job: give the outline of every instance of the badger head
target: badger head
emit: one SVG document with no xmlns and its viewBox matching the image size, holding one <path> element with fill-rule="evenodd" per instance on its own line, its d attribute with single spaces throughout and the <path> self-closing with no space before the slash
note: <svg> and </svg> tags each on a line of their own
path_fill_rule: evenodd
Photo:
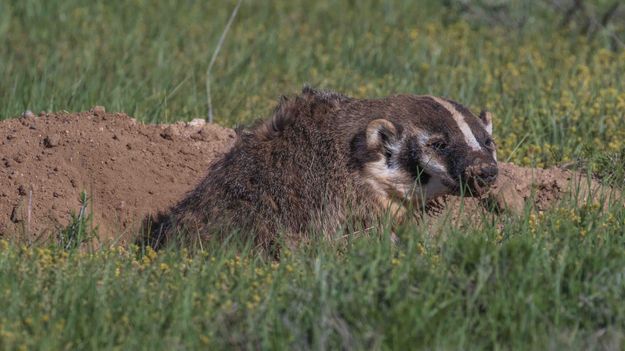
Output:
<svg viewBox="0 0 625 351">
<path fill-rule="evenodd" d="M 495 144 L 492 137 L 492 124 L 490 112 L 483 112 L 477 117 L 463 106 L 453 101 L 431 96 L 417 96 L 401 95 L 388 98 L 380 109 L 371 109 L 375 116 L 370 116 L 365 129 L 361 134 L 361 142 L 352 143 L 353 152 L 360 153 L 360 170 L 365 173 L 365 178 L 378 194 L 388 200 L 405 201 L 416 204 L 447 194 L 478 196 L 486 192 L 495 181 L 498 173 Z"/>
</svg>

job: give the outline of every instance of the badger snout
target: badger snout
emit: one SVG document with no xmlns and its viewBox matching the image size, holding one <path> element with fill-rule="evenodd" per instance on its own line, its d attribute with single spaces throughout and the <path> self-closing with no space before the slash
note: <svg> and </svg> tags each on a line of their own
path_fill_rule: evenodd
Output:
<svg viewBox="0 0 625 351">
<path fill-rule="evenodd" d="M 496 163 L 479 163 L 468 166 L 465 170 L 465 179 L 467 180 L 467 184 L 469 188 L 474 195 L 481 195 L 487 191 L 490 187 L 496 181 L 498 173 L 498 168 Z"/>
</svg>

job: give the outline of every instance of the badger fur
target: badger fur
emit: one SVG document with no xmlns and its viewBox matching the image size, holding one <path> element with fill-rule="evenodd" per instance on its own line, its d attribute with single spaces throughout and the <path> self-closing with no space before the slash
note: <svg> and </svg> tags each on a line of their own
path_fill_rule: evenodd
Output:
<svg viewBox="0 0 625 351">
<path fill-rule="evenodd" d="M 233 234 L 249 237 L 260 247 L 271 246 L 281 234 L 296 240 L 303 239 L 312 233 L 331 235 L 339 229 L 369 228 L 389 214 L 399 218 L 430 200 L 445 194 L 481 194 L 495 181 L 497 174 L 496 150 L 492 137 L 492 124 L 489 112 L 483 112 L 477 117 L 457 102 L 432 96 L 398 95 L 380 99 L 355 99 L 333 92 L 319 91 L 306 87 L 299 96 L 281 98 L 271 118 L 248 129 L 238 131 L 237 140 L 231 150 L 212 164 L 201 183 L 167 213 L 161 215 L 152 226 L 150 236 L 151 245 L 158 247 L 172 239 L 186 241 L 211 239 Z"/>
</svg>

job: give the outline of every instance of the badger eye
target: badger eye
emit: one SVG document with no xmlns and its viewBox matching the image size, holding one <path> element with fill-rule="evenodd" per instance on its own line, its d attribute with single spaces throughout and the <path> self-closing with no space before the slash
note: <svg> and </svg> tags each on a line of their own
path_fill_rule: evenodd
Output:
<svg viewBox="0 0 625 351">
<path fill-rule="evenodd" d="M 487 138 L 484 143 L 484 145 L 488 148 L 494 148 L 495 144 L 494 140 L 491 138 Z"/>
<path fill-rule="evenodd" d="M 448 146 L 446 142 L 442 140 L 435 140 L 429 143 L 429 147 L 437 151 L 441 151 L 447 148 L 447 146 Z"/>
</svg>

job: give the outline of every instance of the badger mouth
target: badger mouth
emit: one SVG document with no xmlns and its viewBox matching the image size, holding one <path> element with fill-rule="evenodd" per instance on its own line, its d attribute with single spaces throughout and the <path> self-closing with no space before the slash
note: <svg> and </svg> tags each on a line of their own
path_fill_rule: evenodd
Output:
<svg viewBox="0 0 625 351">
<path fill-rule="evenodd" d="M 462 195 L 473 197 L 480 197 L 489 191 L 491 186 L 495 183 L 498 173 L 497 165 L 490 163 L 480 163 L 468 166 L 458 178 Z"/>
<path fill-rule="evenodd" d="M 460 195 L 465 192 L 465 188 L 459 180 L 455 180 L 452 178 L 448 176 L 443 176 L 439 178 L 441 183 L 442 184 L 448 189 L 447 193 L 451 195 Z"/>
<path fill-rule="evenodd" d="M 467 180 L 466 184 L 469 191 L 468 194 L 477 197 L 481 196 L 487 192 L 490 188 L 491 183 L 489 183 L 480 178 L 476 177 Z"/>
<path fill-rule="evenodd" d="M 476 177 L 466 178 L 460 177 L 455 181 L 451 178 L 443 178 L 442 183 L 450 190 L 450 194 L 458 196 L 476 197 L 480 197 L 489 191 L 492 184 L 492 182 L 483 180 L 483 179 Z"/>
<path fill-rule="evenodd" d="M 497 179 L 497 171 L 496 166 L 488 165 L 488 167 L 481 164 L 467 167 L 461 174 L 456 176 L 435 170 L 426 170 L 425 173 L 429 176 L 429 181 L 421 186 L 424 196 L 429 199 L 444 195 L 451 195 L 471 197 L 481 197 L 488 192 Z"/>
</svg>

